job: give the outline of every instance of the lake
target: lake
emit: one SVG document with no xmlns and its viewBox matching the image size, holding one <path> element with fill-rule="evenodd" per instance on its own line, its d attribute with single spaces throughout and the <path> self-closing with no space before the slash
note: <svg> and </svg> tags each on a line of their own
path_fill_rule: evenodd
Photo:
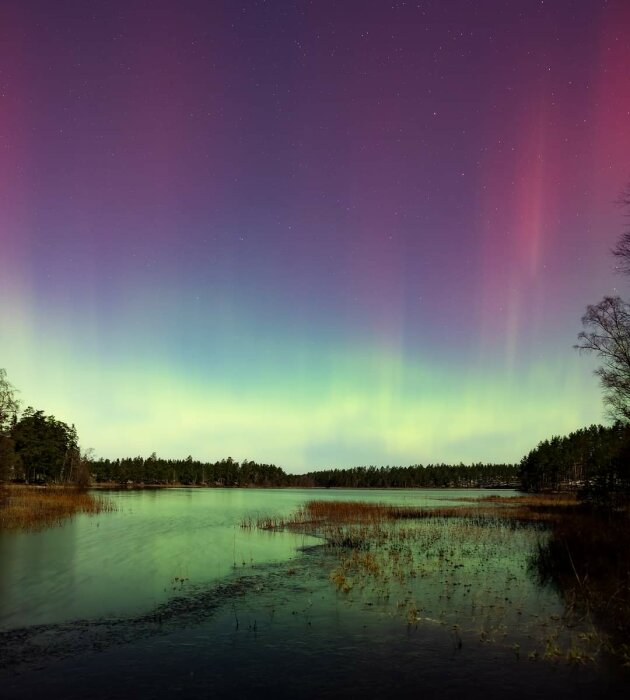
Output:
<svg viewBox="0 0 630 700">
<path fill-rule="evenodd" d="M 241 527 L 241 522 L 267 515 L 286 517 L 311 498 L 430 507 L 469 505 L 462 499 L 493 494 L 488 490 L 169 489 L 108 492 L 117 510 L 92 516 L 80 515 L 58 527 L 32 533 L 0 532 L 0 672 L 2 697 L 37 697 L 43 689 L 67 697 L 171 697 L 173 693 L 237 697 L 271 693 L 276 697 L 380 697 L 391 692 L 494 697 L 517 696 L 592 697 L 625 693 L 627 679 L 595 651 L 600 638 L 591 620 L 567 617 L 566 603 L 552 586 L 542 583 L 534 562 L 547 533 L 540 527 L 438 520 L 405 523 L 368 547 L 343 552 L 322 545 L 322 539 L 303 532 L 271 531 Z"/>
</svg>

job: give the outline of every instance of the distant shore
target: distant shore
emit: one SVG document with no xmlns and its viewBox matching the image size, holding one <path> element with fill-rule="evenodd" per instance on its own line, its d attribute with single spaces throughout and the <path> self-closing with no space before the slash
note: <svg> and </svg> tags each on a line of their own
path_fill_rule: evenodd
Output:
<svg viewBox="0 0 630 700">
<path fill-rule="evenodd" d="M 131 483 L 123 484 L 113 482 L 100 482 L 91 485 L 87 488 L 98 490 L 153 490 L 186 488 L 195 489 L 283 489 L 310 490 L 349 490 L 366 491 L 395 490 L 416 490 L 420 491 L 437 490 L 470 490 L 481 489 L 488 490 L 493 489 L 520 490 L 520 484 L 472 485 L 464 486 L 458 485 L 444 486 L 332 486 L 302 485 L 298 486 L 292 485 L 266 485 L 258 484 L 236 485 L 204 484 L 188 484 L 182 483 L 160 484 Z"/>
</svg>

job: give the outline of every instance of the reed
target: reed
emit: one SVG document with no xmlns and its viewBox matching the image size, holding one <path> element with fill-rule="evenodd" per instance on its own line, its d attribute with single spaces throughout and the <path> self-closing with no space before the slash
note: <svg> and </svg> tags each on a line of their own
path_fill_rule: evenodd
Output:
<svg viewBox="0 0 630 700">
<path fill-rule="evenodd" d="M 73 487 L 57 486 L 23 486 L 9 485 L 0 489 L 0 530 L 36 530 L 61 524 L 64 520 L 78 513 L 94 514 L 114 510 L 113 504 L 107 499 Z"/>
<path fill-rule="evenodd" d="M 583 568 L 577 543 L 568 540 L 568 534 L 583 540 L 586 526 L 577 528 L 577 519 L 588 514 L 572 495 L 543 494 L 512 497 L 491 496 L 436 508 L 355 501 L 311 500 L 286 517 L 261 516 L 244 520 L 243 528 L 286 529 L 323 537 L 332 555 L 329 579 L 348 604 L 364 603 L 367 608 L 402 617 L 408 626 L 439 625 L 452 630 L 453 644 L 457 650 L 469 641 L 493 644 L 509 649 L 519 659 L 536 659 L 575 664 L 591 663 L 612 647 L 611 635 L 594 629 L 588 611 L 595 611 L 593 584 L 586 585 L 595 572 Z M 528 585 L 524 571 L 538 571 L 541 580 L 552 580 L 559 587 L 572 586 L 564 614 L 560 615 L 550 602 L 539 608 L 535 615 L 528 614 L 524 594 Z M 621 620 L 628 586 L 626 557 L 612 591 L 607 589 L 606 604 Z M 623 663 L 630 659 L 630 646 L 616 642 L 616 653 Z M 561 533 L 560 545 L 556 545 L 556 533 Z M 589 553 L 586 558 L 592 563 L 597 560 Z M 594 522 L 592 530 L 603 532 Z"/>
<path fill-rule="evenodd" d="M 576 492 L 569 492 L 565 493 L 550 493 L 528 494 L 522 494 L 518 496 L 490 496 L 480 499 L 483 501 L 495 501 L 511 503 L 518 503 L 526 505 L 545 505 L 568 506 L 578 505 L 579 501 L 578 496 Z"/>
<path fill-rule="evenodd" d="M 562 516 L 564 509 L 578 507 L 577 501 L 572 495 L 559 497 L 515 497 L 507 498 L 493 496 L 481 499 L 467 499 L 472 505 L 436 507 L 404 506 L 354 501 L 341 501 L 311 500 L 301 507 L 287 520 L 267 517 L 260 519 L 257 525 L 263 529 L 290 528 L 311 528 L 324 525 L 339 524 L 347 525 L 364 524 L 374 524 L 398 521 L 443 518 L 448 519 L 452 518 L 484 521 L 488 519 L 511 520 L 526 522 L 549 521 Z"/>
<path fill-rule="evenodd" d="M 630 633 L 630 519 L 627 513 L 608 512 L 602 513 L 594 509 L 575 512 L 553 524 L 549 538 L 539 546 L 537 554 L 533 561 L 533 567 L 541 582 L 553 585 L 562 596 L 568 608 L 576 618 L 591 617 L 600 630 L 607 632 L 609 636 L 608 650 L 622 660 L 623 665 L 630 666 L 630 649 L 627 644 Z"/>
<path fill-rule="evenodd" d="M 568 507 L 577 506 L 579 502 L 577 495 L 574 491 L 569 493 L 539 493 L 523 494 L 516 496 L 511 496 L 491 495 L 480 498 L 465 497 L 456 499 L 459 501 L 482 503 L 494 503 L 504 505 L 543 506 L 556 507 Z"/>
</svg>

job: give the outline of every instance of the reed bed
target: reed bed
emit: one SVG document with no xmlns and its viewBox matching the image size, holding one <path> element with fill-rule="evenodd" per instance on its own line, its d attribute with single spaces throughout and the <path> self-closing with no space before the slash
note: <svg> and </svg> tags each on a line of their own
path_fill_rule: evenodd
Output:
<svg viewBox="0 0 630 700">
<path fill-rule="evenodd" d="M 574 497 L 504 497 L 490 496 L 482 499 L 460 499 L 472 505 L 433 507 L 408 506 L 352 501 L 311 500 L 296 510 L 289 518 L 267 515 L 261 515 L 256 518 L 248 517 L 241 522 L 241 527 L 248 529 L 277 530 L 288 529 L 306 531 L 319 531 L 323 528 L 328 532 L 336 525 L 375 525 L 400 521 L 442 518 L 447 519 L 455 518 L 481 521 L 494 520 L 509 520 L 519 522 L 547 522 L 560 518 L 564 509 L 578 506 Z"/>
<path fill-rule="evenodd" d="M 596 621 L 599 628 L 605 630 L 610 636 L 609 651 L 624 663 L 625 668 L 630 668 L 630 570 L 630 519 L 627 514 L 613 511 L 602 514 L 595 509 L 576 512 L 552 525 L 549 538 L 539 546 L 533 566 L 542 583 L 552 585 L 563 597 L 567 606 L 581 616 L 590 616 Z"/>
<path fill-rule="evenodd" d="M 468 498 L 465 504 L 433 508 L 353 501 L 311 500 L 286 517 L 263 516 L 247 518 L 242 527 L 303 532 L 325 538 L 330 555 L 329 580 L 348 605 L 359 604 L 365 609 L 400 616 L 409 626 L 438 625 L 451 629 L 456 650 L 469 643 L 494 644 L 522 658 L 579 664 L 595 661 L 609 647 L 608 635 L 594 628 L 592 618 L 576 613 L 577 607 L 569 605 L 563 611 L 556 594 L 548 587 L 538 589 L 536 554 L 547 549 L 553 528 L 571 514 L 581 513 L 573 496 L 544 496 Z"/>
<path fill-rule="evenodd" d="M 17 486 L 11 485 L 0 489 L 0 530 L 36 530 L 58 525 L 78 513 L 95 514 L 114 510 L 113 503 L 107 499 L 73 487 L 57 486 Z"/>
<path fill-rule="evenodd" d="M 573 507 L 579 504 L 578 498 L 576 493 L 543 493 L 535 494 L 523 494 L 516 496 L 509 496 L 491 495 L 480 498 L 457 498 L 458 501 L 483 503 L 493 503 L 510 506 L 514 505 L 556 507 Z"/>
</svg>

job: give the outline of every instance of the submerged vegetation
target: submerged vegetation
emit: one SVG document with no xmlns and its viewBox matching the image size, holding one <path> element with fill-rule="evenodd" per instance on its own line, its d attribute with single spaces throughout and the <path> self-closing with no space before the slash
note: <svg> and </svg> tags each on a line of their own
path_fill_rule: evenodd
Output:
<svg viewBox="0 0 630 700">
<path fill-rule="evenodd" d="M 0 530 L 11 529 L 34 530 L 56 525 L 78 513 L 94 514 L 113 510 L 113 504 L 108 500 L 77 488 L 62 486 L 30 487 L 10 485 L 0 489 Z"/>
<path fill-rule="evenodd" d="M 329 536 L 331 527 L 379 524 L 396 521 L 444 518 L 465 518 L 481 520 L 491 519 L 532 522 L 559 518 L 565 509 L 578 507 L 577 496 L 569 494 L 537 494 L 510 497 L 492 496 L 481 498 L 457 498 L 458 502 L 463 502 L 467 505 L 437 507 L 407 506 L 358 501 L 310 500 L 288 518 L 263 515 L 256 518 L 245 518 L 240 527 L 270 530 L 287 528 L 305 530 L 314 530 Z"/>
<path fill-rule="evenodd" d="M 451 630 L 455 647 L 473 643 L 492 644 L 511 649 L 519 658 L 583 664 L 614 656 L 623 666 L 628 660 L 627 634 L 630 618 L 629 579 L 629 521 L 627 515 L 618 515 L 611 524 L 613 535 L 593 509 L 580 503 L 575 496 L 542 495 L 503 498 L 494 496 L 450 507 L 427 508 L 355 501 L 310 500 L 287 518 L 262 515 L 241 521 L 244 528 L 298 531 L 324 538 L 331 555 L 329 579 L 340 594 L 365 606 L 385 605 L 395 610 L 403 622 L 414 627 L 421 624 L 440 625 Z M 558 608 L 556 596 L 533 593 L 541 586 L 559 591 L 565 608 Z M 605 564 L 608 557 L 614 557 L 613 572 Z"/>
</svg>

